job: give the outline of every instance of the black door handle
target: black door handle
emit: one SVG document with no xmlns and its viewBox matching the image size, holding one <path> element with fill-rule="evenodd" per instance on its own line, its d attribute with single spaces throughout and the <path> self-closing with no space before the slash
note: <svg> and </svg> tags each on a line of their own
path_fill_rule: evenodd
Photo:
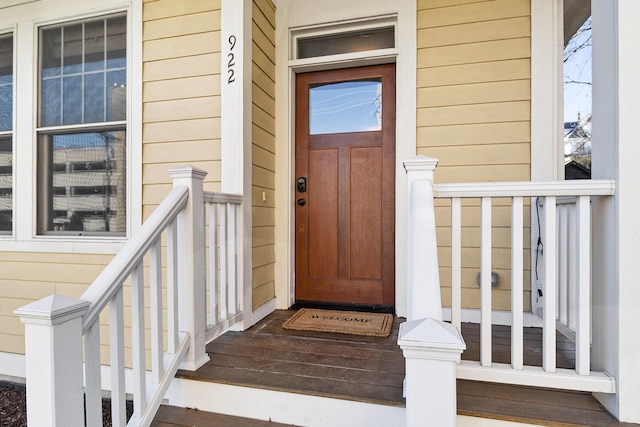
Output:
<svg viewBox="0 0 640 427">
<path fill-rule="evenodd" d="M 297 204 L 300 206 L 304 206 L 306 204 L 306 200 L 304 198 L 300 198 L 297 200 Z"/>
</svg>

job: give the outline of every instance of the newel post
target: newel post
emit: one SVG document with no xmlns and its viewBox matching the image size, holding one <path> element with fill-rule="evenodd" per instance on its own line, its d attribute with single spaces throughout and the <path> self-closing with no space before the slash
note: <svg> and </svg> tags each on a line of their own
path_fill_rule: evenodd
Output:
<svg viewBox="0 0 640 427">
<path fill-rule="evenodd" d="M 82 334 L 82 321 L 90 302 L 63 296 L 53 295 L 17 309 L 15 313 L 25 325 L 25 345 L 27 404 L 27 416 L 29 425 L 37 426 L 76 427 L 84 426 L 84 408 Z"/>
<path fill-rule="evenodd" d="M 430 317 L 435 319 L 442 320 L 442 312 L 440 292 L 440 283 L 437 250 L 433 189 L 434 173 L 438 160 L 430 157 L 418 156 L 404 162 L 404 167 L 407 173 L 407 198 L 408 202 L 407 243 L 407 316 L 408 321 Z"/>
<path fill-rule="evenodd" d="M 405 389 L 406 401 L 406 427 L 416 427 L 428 425 L 447 427 L 456 426 L 457 407 L 456 402 L 456 365 L 460 360 L 462 352 L 466 347 L 462 337 L 457 328 L 453 325 L 436 319 L 428 318 L 406 322 L 400 325 L 398 345 L 402 348 L 405 359 L 406 371 Z"/>
<path fill-rule="evenodd" d="M 178 288 L 178 330 L 189 334 L 189 349 L 179 368 L 194 371 L 206 363 L 209 359 L 205 349 L 206 319 L 206 302 L 205 268 L 206 264 L 205 243 L 205 212 L 203 192 L 203 181 L 208 172 L 187 165 L 172 169 L 168 171 L 173 180 L 173 187 L 184 186 L 189 187 L 189 196 L 186 207 L 181 211 L 177 218 Z"/>
</svg>

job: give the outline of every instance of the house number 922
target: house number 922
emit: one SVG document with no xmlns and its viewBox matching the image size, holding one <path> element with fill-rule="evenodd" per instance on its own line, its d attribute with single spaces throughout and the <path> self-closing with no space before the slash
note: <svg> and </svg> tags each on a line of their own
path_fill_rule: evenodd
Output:
<svg viewBox="0 0 640 427">
<path fill-rule="evenodd" d="M 234 83 L 235 79 L 235 56 L 234 49 L 236 45 L 237 39 L 235 35 L 230 35 L 228 39 L 229 47 L 229 52 L 227 56 L 228 58 L 227 68 L 228 76 L 228 84 Z"/>
</svg>

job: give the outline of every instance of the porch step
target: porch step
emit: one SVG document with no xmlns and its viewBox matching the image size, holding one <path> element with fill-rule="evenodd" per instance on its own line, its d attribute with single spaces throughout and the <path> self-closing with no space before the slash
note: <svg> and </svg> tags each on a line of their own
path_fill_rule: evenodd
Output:
<svg viewBox="0 0 640 427">
<path fill-rule="evenodd" d="M 151 425 L 153 427 L 227 427 L 231 426 L 238 427 L 283 427 L 288 425 L 283 424 L 232 416 L 212 413 L 193 409 L 162 405 L 159 410 Z"/>
<path fill-rule="evenodd" d="M 282 329 L 282 323 L 292 315 L 294 311 L 277 311 L 245 332 L 227 332 L 206 347 L 211 360 L 196 372 L 179 371 L 168 393 L 169 404 L 196 408 L 206 411 L 303 426 L 330 426 L 334 427 L 371 426 L 399 426 L 404 424 L 404 400 L 402 396 L 402 383 L 404 376 L 404 359 L 397 343 L 398 326 L 401 320 L 396 318 L 391 336 L 383 338 L 288 330 Z"/>
</svg>

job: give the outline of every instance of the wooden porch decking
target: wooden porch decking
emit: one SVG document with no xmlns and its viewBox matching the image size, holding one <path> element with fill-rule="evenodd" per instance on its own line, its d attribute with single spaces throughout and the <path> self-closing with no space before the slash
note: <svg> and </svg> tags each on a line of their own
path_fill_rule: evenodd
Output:
<svg viewBox="0 0 640 427">
<path fill-rule="evenodd" d="M 212 359 L 197 372 L 179 371 L 177 377 L 227 384 L 396 406 L 405 406 L 401 388 L 404 377 L 404 359 L 397 343 L 399 325 L 404 319 L 395 318 L 392 334 L 386 338 L 363 337 L 350 335 L 283 330 L 281 325 L 294 311 L 278 310 L 245 332 L 227 332 L 206 347 Z M 458 414 L 554 426 L 622 426 L 627 424 L 618 422 L 588 393 L 570 392 L 458 380 Z M 510 363 L 510 327 L 493 326 L 493 360 L 498 363 Z M 525 364 L 541 365 L 541 330 L 528 327 L 525 332 Z M 479 360 L 479 326 L 472 324 L 463 324 L 462 331 L 468 349 L 463 354 L 464 360 Z M 573 368 L 573 344 L 558 334 L 558 367 Z M 183 420 L 190 425 L 210 425 L 191 421 Z"/>
</svg>

